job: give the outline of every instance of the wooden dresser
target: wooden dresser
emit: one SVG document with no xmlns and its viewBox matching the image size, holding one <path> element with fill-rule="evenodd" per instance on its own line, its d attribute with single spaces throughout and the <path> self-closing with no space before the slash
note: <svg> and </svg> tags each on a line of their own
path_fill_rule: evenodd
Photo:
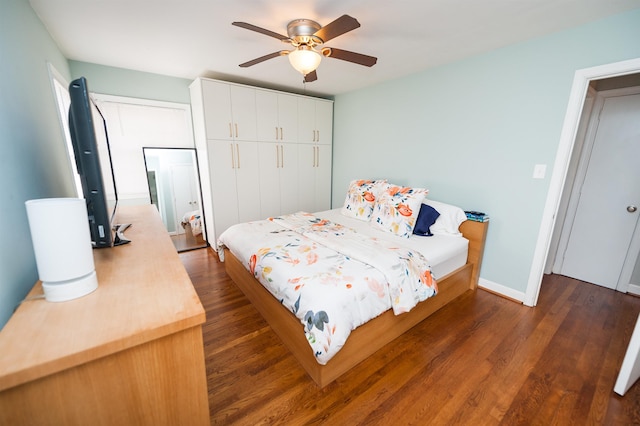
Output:
<svg viewBox="0 0 640 426">
<path fill-rule="evenodd" d="M 19 307 L 0 333 L 0 425 L 38 424 L 65 425 L 209 425 L 208 399 L 201 326 L 205 321 L 205 312 L 185 270 L 154 206 L 127 206 L 119 208 L 118 222 L 133 224 L 124 234 L 133 242 L 116 248 L 93 250 L 99 286 L 93 293 L 71 301 L 54 303 L 39 299 L 27 300 Z M 42 294 L 41 283 L 37 282 L 27 298 Z M 64 230 L 60 230 L 60 237 L 64 239 Z"/>
</svg>

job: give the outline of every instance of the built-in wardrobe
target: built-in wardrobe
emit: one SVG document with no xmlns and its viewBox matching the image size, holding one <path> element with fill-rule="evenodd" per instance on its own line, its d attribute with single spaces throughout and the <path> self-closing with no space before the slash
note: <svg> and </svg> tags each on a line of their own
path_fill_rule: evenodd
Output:
<svg viewBox="0 0 640 426">
<path fill-rule="evenodd" d="M 202 186 L 203 212 L 205 219 L 207 240 L 214 247 L 219 235 L 233 224 L 299 211 L 317 212 L 331 207 L 331 180 L 333 101 L 204 78 L 199 78 L 190 85 L 193 120 Z"/>
</svg>

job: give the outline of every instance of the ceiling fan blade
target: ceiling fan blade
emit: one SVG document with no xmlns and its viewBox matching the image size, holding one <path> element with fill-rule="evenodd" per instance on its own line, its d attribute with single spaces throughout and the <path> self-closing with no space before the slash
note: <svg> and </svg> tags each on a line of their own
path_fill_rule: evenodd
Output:
<svg viewBox="0 0 640 426">
<path fill-rule="evenodd" d="M 288 55 L 289 51 L 284 50 L 282 51 L 274 52 L 263 56 L 241 64 L 239 66 L 244 68 L 245 67 L 249 67 L 270 59 L 280 56 Z"/>
<path fill-rule="evenodd" d="M 304 81 L 305 83 L 309 83 L 317 80 L 317 73 L 315 69 L 314 71 L 313 71 L 309 73 L 304 77 Z"/>
<path fill-rule="evenodd" d="M 371 67 L 377 63 L 377 58 L 375 57 L 353 52 L 335 48 L 326 47 L 322 49 L 322 55 L 328 57 L 343 60 L 365 66 Z"/>
<path fill-rule="evenodd" d="M 347 32 L 351 31 L 360 27 L 360 23 L 354 18 L 348 15 L 343 15 L 320 29 L 314 35 L 320 38 L 325 43 L 330 40 Z"/>
<path fill-rule="evenodd" d="M 232 22 L 232 25 L 236 26 L 253 31 L 269 36 L 273 37 L 282 41 L 290 41 L 289 37 L 280 34 L 245 22 Z"/>
</svg>

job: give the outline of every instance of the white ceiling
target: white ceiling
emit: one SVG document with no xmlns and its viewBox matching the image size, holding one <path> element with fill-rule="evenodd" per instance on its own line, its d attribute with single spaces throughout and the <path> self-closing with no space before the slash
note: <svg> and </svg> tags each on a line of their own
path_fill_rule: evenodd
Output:
<svg viewBox="0 0 640 426">
<path fill-rule="evenodd" d="M 639 0 L 307 0 L 28 0 L 68 60 L 69 59 L 190 79 L 204 76 L 311 94 L 335 95 L 393 79 L 520 41 L 580 25 L 587 22 L 640 7 Z M 278 57 L 248 68 L 240 68 L 238 64 L 289 47 L 274 38 L 230 25 L 234 21 L 244 21 L 286 36 L 286 24 L 293 19 L 308 18 L 325 25 L 345 13 L 358 19 L 362 27 L 327 42 L 328 46 L 378 57 L 378 63 L 370 68 L 331 58 L 323 58 L 316 82 L 303 84 L 301 75 L 291 68 L 286 57 Z"/>
</svg>

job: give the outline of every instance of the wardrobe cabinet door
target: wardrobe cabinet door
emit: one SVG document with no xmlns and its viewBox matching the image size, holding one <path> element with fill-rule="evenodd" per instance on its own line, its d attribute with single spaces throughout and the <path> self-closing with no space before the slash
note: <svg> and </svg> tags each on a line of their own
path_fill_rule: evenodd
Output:
<svg viewBox="0 0 640 426">
<path fill-rule="evenodd" d="M 332 145 L 332 134 L 333 112 L 333 102 L 318 100 L 315 103 L 315 120 L 316 142 L 323 145 Z"/>
<path fill-rule="evenodd" d="M 298 154 L 299 144 L 285 143 L 281 145 L 281 164 L 279 176 L 280 184 L 280 214 L 289 214 L 299 211 L 298 190 L 299 185 L 298 180 L 299 173 L 298 170 Z"/>
<path fill-rule="evenodd" d="M 259 158 L 259 181 L 260 207 L 261 217 L 266 218 L 280 215 L 280 144 L 268 142 L 261 142 L 258 144 Z"/>
<path fill-rule="evenodd" d="M 239 218 L 238 211 L 238 189 L 236 183 L 235 167 L 236 145 L 233 141 L 208 141 L 208 159 L 210 175 L 211 194 L 213 213 L 215 236 L 209 241 L 214 247 L 220 234 L 226 230 L 231 225 L 238 223 Z"/>
<path fill-rule="evenodd" d="M 257 129 L 256 122 L 257 118 L 256 111 L 256 90 L 252 88 L 231 85 L 230 89 L 232 118 L 233 122 L 232 131 L 235 139 L 245 141 L 257 141 Z"/>
<path fill-rule="evenodd" d="M 210 140 L 233 140 L 233 120 L 231 114 L 231 104 L 230 89 L 229 85 L 221 83 L 206 80 L 202 80 L 201 84 L 206 138 Z"/>
<path fill-rule="evenodd" d="M 236 141 L 237 162 L 236 173 L 237 196 L 238 202 L 238 222 L 245 222 L 261 219 L 260 201 L 258 143 L 254 142 Z"/>
</svg>

